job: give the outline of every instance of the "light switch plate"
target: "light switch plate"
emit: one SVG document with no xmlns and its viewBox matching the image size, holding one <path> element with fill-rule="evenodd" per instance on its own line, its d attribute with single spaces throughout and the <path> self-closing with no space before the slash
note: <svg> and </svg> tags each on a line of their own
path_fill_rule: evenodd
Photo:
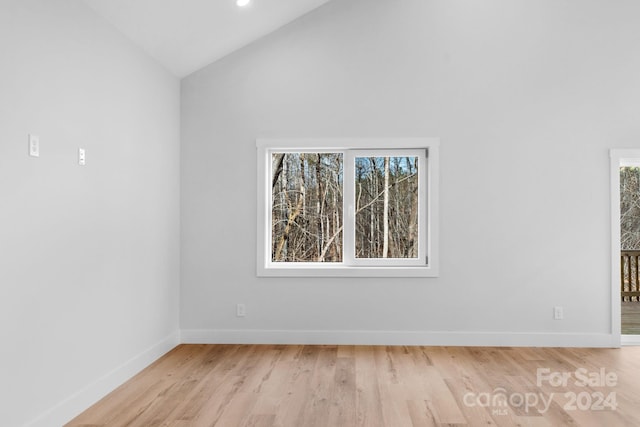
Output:
<svg viewBox="0 0 640 427">
<path fill-rule="evenodd" d="M 29 134 L 28 136 L 29 150 L 29 155 L 33 157 L 39 157 L 39 136 L 33 134 Z"/>
<path fill-rule="evenodd" d="M 242 317 L 246 316 L 246 308 L 245 304 L 237 304 L 236 311 L 236 316 L 238 317 Z"/>
</svg>

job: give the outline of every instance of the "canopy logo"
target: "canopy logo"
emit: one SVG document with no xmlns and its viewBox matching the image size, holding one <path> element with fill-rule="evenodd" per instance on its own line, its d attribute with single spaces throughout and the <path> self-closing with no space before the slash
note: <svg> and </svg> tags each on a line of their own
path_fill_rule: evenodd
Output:
<svg viewBox="0 0 640 427">
<path fill-rule="evenodd" d="M 477 393 L 469 392 L 464 395 L 463 400 L 465 406 L 472 407 L 476 406 L 486 408 L 492 408 L 492 415 L 506 415 L 508 412 L 508 408 L 522 408 L 527 414 L 534 409 L 541 414 L 546 413 L 550 407 L 553 397 L 553 393 L 546 397 L 543 392 L 511 393 L 507 393 L 506 389 L 499 387 L 490 392 L 485 392 Z"/>
</svg>

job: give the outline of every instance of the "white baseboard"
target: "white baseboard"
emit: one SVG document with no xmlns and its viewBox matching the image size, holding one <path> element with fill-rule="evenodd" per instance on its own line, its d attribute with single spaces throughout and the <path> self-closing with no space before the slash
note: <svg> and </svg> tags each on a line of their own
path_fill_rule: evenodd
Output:
<svg viewBox="0 0 640 427">
<path fill-rule="evenodd" d="M 62 426 L 70 421 L 89 407 L 172 349 L 180 343 L 180 332 L 176 331 L 164 339 L 94 381 L 56 405 L 30 422 L 24 427 L 41 427 Z"/>
<path fill-rule="evenodd" d="M 417 331 L 328 331 L 314 330 L 310 331 L 296 330 L 181 330 L 181 342 L 185 344 L 315 344 L 338 345 L 415 345 L 438 346 L 482 346 L 539 347 L 620 347 L 620 340 L 618 336 L 611 334 L 547 333 L 511 333 L 489 332 L 439 332 Z"/>
<path fill-rule="evenodd" d="M 640 346 L 640 335 L 622 335 L 621 338 L 621 345 L 624 346 Z"/>
</svg>

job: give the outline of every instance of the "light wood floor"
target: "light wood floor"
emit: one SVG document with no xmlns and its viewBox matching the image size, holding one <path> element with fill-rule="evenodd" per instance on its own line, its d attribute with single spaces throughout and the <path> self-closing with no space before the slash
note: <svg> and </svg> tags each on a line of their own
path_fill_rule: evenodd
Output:
<svg viewBox="0 0 640 427">
<path fill-rule="evenodd" d="M 220 426 L 224 427 L 247 426 L 350 426 L 524 426 L 640 426 L 640 346 L 615 349 L 488 348 L 461 347 L 217 345 L 180 345 L 72 421 L 66 427 L 133 426 Z M 538 387 L 538 368 L 568 376 L 566 386 L 551 383 L 545 377 Z M 616 383 L 581 385 L 584 376 L 602 380 L 605 375 L 617 375 Z M 527 408 L 523 401 L 534 403 L 533 395 L 551 404 L 540 402 Z M 611 409 L 614 397 L 618 406 Z"/>
<path fill-rule="evenodd" d="M 636 301 L 631 302 L 622 302 L 621 312 L 622 324 L 622 334 L 640 335 L 640 302 Z"/>
</svg>

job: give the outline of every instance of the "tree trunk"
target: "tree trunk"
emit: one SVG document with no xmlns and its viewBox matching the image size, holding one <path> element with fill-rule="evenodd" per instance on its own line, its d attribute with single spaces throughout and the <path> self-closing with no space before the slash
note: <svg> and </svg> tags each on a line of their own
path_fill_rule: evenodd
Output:
<svg viewBox="0 0 640 427">
<path fill-rule="evenodd" d="M 382 258 L 388 258 L 389 231 L 389 177 L 390 173 L 389 169 L 389 157 L 384 157 L 384 184 L 383 207 L 383 249 Z"/>
<path fill-rule="evenodd" d="M 282 217 L 288 219 L 292 212 L 292 207 L 289 195 L 288 186 L 288 169 L 285 154 L 283 154 L 283 160 L 281 163 L 281 172 L 283 189 L 284 201 L 283 205 L 284 211 L 283 210 L 284 215 Z M 278 244 L 276 247 L 280 247 L 280 250 L 278 254 L 278 257 L 274 257 L 275 262 L 276 261 L 281 259 L 286 260 L 288 256 L 288 234 L 285 238 L 284 230 L 283 228 L 282 235 L 280 236 L 282 245 Z M 286 223 L 285 226 L 286 229 Z"/>
<path fill-rule="evenodd" d="M 276 158 L 275 167 L 273 174 L 272 181 L 272 189 L 275 188 L 278 178 L 281 173 L 283 169 L 283 165 L 285 156 L 285 153 L 279 153 L 281 154 L 276 154 Z"/>
<path fill-rule="evenodd" d="M 288 239 L 290 231 L 295 220 L 301 212 L 302 208 L 302 198 L 299 198 L 296 208 L 291 213 L 288 218 L 286 226 L 278 244 L 274 257 L 276 261 L 280 261 L 285 244 Z"/>
<path fill-rule="evenodd" d="M 316 171 L 317 193 L 317 204 L 316 208 L 317 218 L 316 222 L 317 228 L 317 251 L 318 257 L 322 251 L 324 239 L 323 220 L 322 220 L 324 204 L 324 195 L 322 183 L 321 168 L 321 164 L 322 158 L 320 152 L 317 155 Z"/>
<path fill-rule="evenodd" d="M 301 223 L 302 229 L 306 229 L 307 225 L 307 217 L 306 194 L 306 183 L 305 154 L 300 152 L 300 182 L 299 186 L 300 190 L 300 197 L 302 201 L 302 205 L 300 214 L 301 218 Z M 302 258 L 306 257 L 307 242 L 308 238 L 304 233 L 301 237 L 302 243 Z"/>
<path fill-rule="evenodd" d="M 409 189 L 411 201 L 409 220 L 409 230 L 408 243 L 409 249 L 408 258 L 416 258 L 418 255 L 418 240 L 416 234 L 418 223 L 418 187 L 412 179 L 409 183 Z M 410 174 L 414 173 L 411 167 L 411 163 L 409 158 L 407 158 L 407 163 L 410 168 Z M 416 157 L 415 162 L 415 170 L 417 171 L 418 164 L 417 166 L 418 159 Z"/>
</svg>

